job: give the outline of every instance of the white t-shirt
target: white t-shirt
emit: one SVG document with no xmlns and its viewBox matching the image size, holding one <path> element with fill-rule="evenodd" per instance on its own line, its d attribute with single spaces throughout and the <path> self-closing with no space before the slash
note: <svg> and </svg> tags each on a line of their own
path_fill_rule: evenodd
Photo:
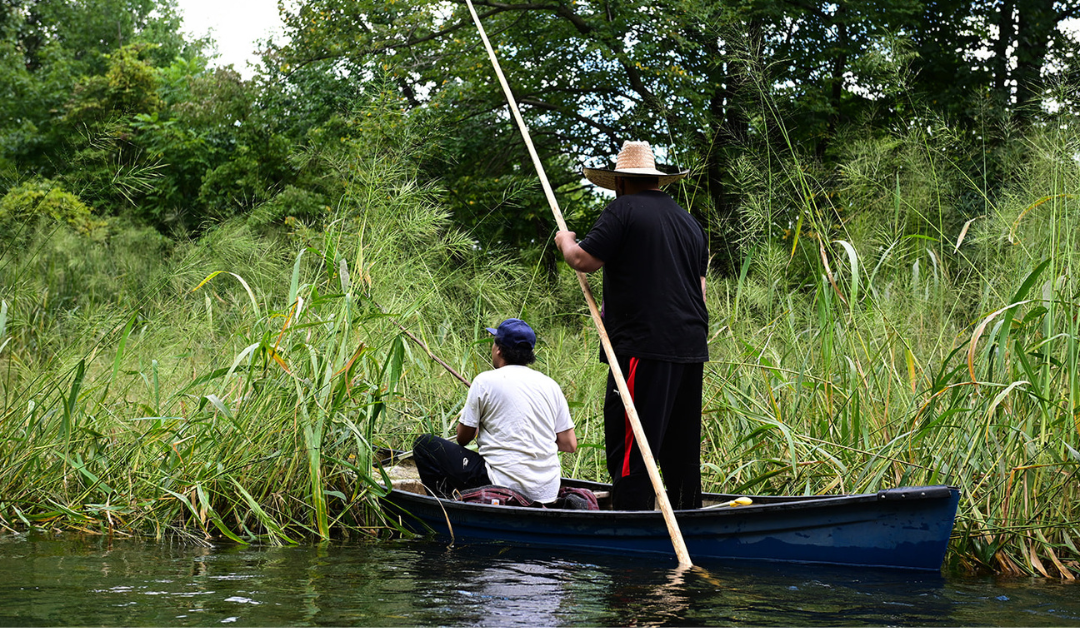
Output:
<svg viewBox="0 0 1080 628">
<path fill-rule="evenodd" d="M 497 369 L 480 373 L 472 383 L 460 421 L 465 426 L 478 428 L 477 439 L 479 453 L 484 459 L 489 477 L 493 483 L 515 489 L 535 501 L 550 502 L 557 498 L 561 470 L 556 441 L 556 434 L 572 428 L 568 405 L 559 385 L 549 377 L 525 366 L 508 365 Z"/>
</svg>

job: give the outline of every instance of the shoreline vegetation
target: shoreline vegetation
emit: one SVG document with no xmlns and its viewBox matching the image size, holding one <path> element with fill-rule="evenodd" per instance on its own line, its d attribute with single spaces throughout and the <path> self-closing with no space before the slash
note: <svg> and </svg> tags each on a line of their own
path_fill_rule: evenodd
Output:
<svg viewBox="0 0 1080 628">
<path fill-rule="evenodd" d="M 486 327 L 516 315 L 538 330 L 537 367 L 560 383 L 570 403 L 580 450 L 561 456 L 565 476 L 604 481 L 602 401 L 606 370 L 575 276 L 557 257 L 538 188 L 499 106 L 475 117 L 468 108 L 487 78 L 451 83 L 422 104 L 409 104 L 394 68 L 286 65 L 287 51 L 271 49 L 257 78 L 247 82 L 231 69 L 208 69 L 201 43 L 184 41 L 171 3 L 141 1 L 143 25 L 71 17 L 83 4 L 49 1 L 52 18 L 0 24 L 0 75 L 21 92 L 0 131 L 0 535 L 35 530 L 177 538 L 187 541 L 286 544 L 324 539 L 379 540 L 399 532 L 378 506 L 387 480 L 372 460 L 372 447 L 408 448 L 418 433 L 451 434 L 466 388 L 405 335 L 405 329 L 467 379 L 489 368 Z M 857 493 L 907 485 L 950 484 L 963 491 L 946 570 L 1073 579 L 1080 573 L 1080 275 L 1080 142 L 1069 88 L 1052 95 L 1060 110 L 1033 105 L 1017 120 L 994 111 L 940 114 L 907 96 L 904 54 L 882 54 L 872 69 L 887 86 L 858 113 L 810 126 L 780 78 L 742 58 L 741 134 L 670 130 L 668 156 L 694 169 L 689 179 L 667 190 L 705 224 L 717 258 L 708 281 L 710 363 L 706 365 L 702 454 L 704 490 L 749 494 Z M 547 145 L 569 228 L 586 233 L 606 199 L 580 187 L 575 163 Z M 337 33 L 334 20 L 306 7 L 291 18 L 295 33 Z M 126 33 L 125 40 L 49 36 L 74 27 Z M 454 160 L 492 150 L 483 167 Z M 678 73 L 665 70 L 649 81 L 658 90 Z M 11 23 L 38 37 L 12 40 Z M 626 123 L 656 126 L 645 114 Z M 333 55 L 307 42 L 319 60 Z M 892 117 L 878 125 L 876 106 Z"/>
<path fill-rule="evenodd" d="M 371 445 L 406 448 L 419 432 L 450 433 L 465 394 L 464 386 L 405 337 L 398 322 L 468 378 L 487 368 L 483 327 L 509 314 L 524 317 L 539 330 L 539 368 L 561 382 L 570 402 L 583 447 L 563 460 L 566 475 L 603 480 L 601 399 L 604 375 L 594 334 L 567 267 L 552 276 L 481 248 L 449 223 L 438 188 L 419 184 L 405 143 L 370 138 L 347 148 L 334 166 L 347 192 L 324 224 L 260 231 L 241 221 L 225 221 L 195 241 L 155 247 L 95 240 L 58 221 L 42 220 L 18 249 L 6 249 L 1 270 L 0 373 L 4 413 L 0 421 L 0 527 L 9 532 L 31 528 L 118 534 L 176 535 L 195 542 L 292 543 L 314 538 L 383 538 L 395 530 L 378 509 L 384 481 L 371 459 Z M 739 493 L 806 494 L 873 491 L 894 486 L 941 483 L 961 486 L 963 497 L 947 564 L 951 569 L 1072 578 L 1078 570 L 1076 511 L 1078 354 L 1076 253 L 1077 138 L 1052 129 L 1026 136 L 1026 159 L 1017 164 L 1017 186 L 975 220 L 949 225 L 942 219 L 964 186 L 931 134 L 917 130 L 856 154 L 834 178 L 842 206 L 794 161 L 772 176 L 807 188 L 807 226 L 750 244 L 739 278 L 708 278 L 712 361 L 707 365 L 703 453 L 705 489 Z M 762 205 L 788 203 L 800 195 L 775 187 L 761 190 Z"/>
</svg>

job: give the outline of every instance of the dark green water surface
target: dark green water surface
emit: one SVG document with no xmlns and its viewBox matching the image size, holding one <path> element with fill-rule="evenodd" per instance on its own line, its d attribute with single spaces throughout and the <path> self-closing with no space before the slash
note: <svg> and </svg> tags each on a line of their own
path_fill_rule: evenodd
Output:
<svg viewBox="0 0 1080 628">
<path fill-rule="evenodd" d="M 762 564 L 709 564 L 706 571 L 677 572 L 673 562 L 651 559 L 579 555 L 487 545 L 448 547 L 434 542 L 337 543 L 284 548 L 220 546 L 206 548 L 182 544 L 81 537 L 46 538 L 0 535 L 0 625 L 104 625 L 237 626 L 298 625 L 375 626 L 756 625 L 986 625 L 1007 626 L 1080 625 L 1080 589 L 1076 584 L 1035 579 L 1001 580 L 942 576 L 912 572 Z"/>
</svg>

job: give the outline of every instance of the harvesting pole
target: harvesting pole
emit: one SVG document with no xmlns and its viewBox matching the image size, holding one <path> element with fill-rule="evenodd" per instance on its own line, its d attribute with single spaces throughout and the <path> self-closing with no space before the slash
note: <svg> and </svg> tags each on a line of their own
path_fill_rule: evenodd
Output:
<svg viewBox="0 0 1080 628">
<path fill-rule="evenodd" d="M 595 324 L 613 376 L 646 467 L 658 502 L 664 517 L 680 567 L 691 567 L 692 563 L 645 434 L 624 377 L 609 339 L 598 307 L 584 272 L 575 271 Z M 515 100 L 493 49 L 471 0 L 465 0 L 485 47 L 492 65 L 537 172 L 543 189 L 559 229 L 564 231 L 568 230 L 543 167 L 531 139 L 528 128 L 522 118 Z"/>
</svg>

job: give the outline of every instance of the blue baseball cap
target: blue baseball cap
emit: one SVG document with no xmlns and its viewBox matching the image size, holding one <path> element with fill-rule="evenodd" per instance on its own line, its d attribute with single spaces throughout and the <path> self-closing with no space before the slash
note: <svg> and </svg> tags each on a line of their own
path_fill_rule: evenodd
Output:
<svg viewBox="0 0 1080 628">
<path fill-rule="evenodd" d="M 488 332 L 495 336 L 496 342 L 502 346 L 511 347 L 516 347 L 521 344 L 526 343 L 531 351 L 535 346 L 536 336 L 533 330 L 522 320 L 515 318 L 510 318 L 502 322 L 497 329 L 491 328 L 485 328 Z"/>
</svg>

